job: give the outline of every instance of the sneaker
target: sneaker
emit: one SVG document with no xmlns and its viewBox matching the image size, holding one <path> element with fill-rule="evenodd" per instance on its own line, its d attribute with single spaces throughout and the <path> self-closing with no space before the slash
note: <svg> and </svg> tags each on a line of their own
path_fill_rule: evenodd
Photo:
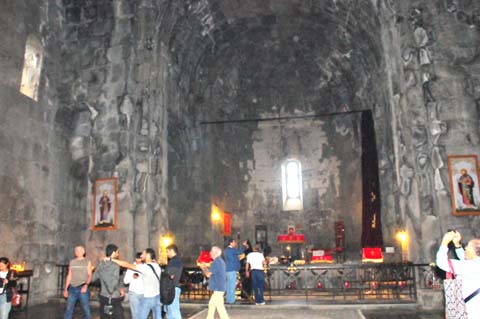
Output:
<svg viewBox="0 0 480 319">
<path fill-rule="evenodd" d="M 265 305 L 265 302 L 261 302 L 263 303 L 256 303 L 256 305 Z"/>
</svg>

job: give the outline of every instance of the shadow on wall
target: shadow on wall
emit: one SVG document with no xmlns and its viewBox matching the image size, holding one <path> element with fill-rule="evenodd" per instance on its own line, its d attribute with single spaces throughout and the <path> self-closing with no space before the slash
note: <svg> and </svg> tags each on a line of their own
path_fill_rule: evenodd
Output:
<svg viewBox="0 0 480 319">
<path fill-rule="evenodd" d="M 2 248 L 2 255 L 6 256 L 11 260 L 15 261 L 16 259 L 25 257 L 25 252 L 21 250 L 22 246 L 26 243 L 32 240 L 32 234 L 29 225 L 34 225 L 36 208 L 30 193 L 21 184 L 24 182 L 22 177 L 15 178 L 10 176 L 0 175 L 0 201 L 2 208 L 2 213 L 0 219 L 0 232 L 2 235 L 0 238 L 0 245 Z"/>
</svg>

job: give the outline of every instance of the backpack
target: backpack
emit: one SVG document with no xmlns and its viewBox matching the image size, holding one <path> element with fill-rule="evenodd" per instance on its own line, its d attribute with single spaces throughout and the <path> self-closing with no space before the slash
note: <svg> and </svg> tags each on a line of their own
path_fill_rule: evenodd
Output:
<svg viewBox="0 0 480 319">
<path fill-rule="evenodd" d="M 160 278 L 159 278 L 154 269 L 150 264 L 147 264 L 152 270 L 159 281 L 160 291 L 160 300 L 163 305 L 170 305 L 173 301 L 175 297 L 175 287 L 173 279 L 171 279 L 169 274 L 165 271 L 161 272 Z"/>
<path fill-rule="evenodd" d="M 170 278 L 170 276 L 167 272 L 162 272 L 160 279 L 160 297 L 162 304 L 166 305 L 170 305 L 174 301 L 175 295 L 175 288 L 174 280 Z"/>
</svg>

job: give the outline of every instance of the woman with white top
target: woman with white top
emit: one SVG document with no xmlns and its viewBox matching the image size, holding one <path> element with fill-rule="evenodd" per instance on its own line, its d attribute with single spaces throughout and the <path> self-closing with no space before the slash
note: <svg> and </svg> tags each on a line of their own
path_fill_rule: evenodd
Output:
<svg viewBox="0 0 480 319">
<path fill-rule="evenodd" d="M 129 269 L 128 268 L 124 277 L 124 284 L 129 285 L 128 292 L 128 298 L 132 315 L 132 319 L 136 319 L 140 317 L 139 311 L 141 303 L 142 305 L 144 294 L 144 286 L 143 279 L 140 272 Z M 137 252 L 135 258 L 134 264 L 139 265 L 143 264 L 142 259 L 142 252 Z"/>
<path fill-rule="evenodd" d="M 448 255 L 448 245 L 451 241 L 454 243 L 456 252 L 460 259 L 460 260 L 451 259 L 450 261 L 454 272 L 459 280 L 460 278 L 462 282 L 462 291 L 463 297 L 466 303 L 468 318 L 480 318 L 480 239 L 471 239 L 465 247 L 465 249 L 462 248 L 461 242 L 461 234 L 457 231 L 453 230 L 446 233 L 443 238 L 441 245 L 436 256 L 436 262 L 438 267 L 445 271 L 449 272 L 450 270 Z"/>
</svg>

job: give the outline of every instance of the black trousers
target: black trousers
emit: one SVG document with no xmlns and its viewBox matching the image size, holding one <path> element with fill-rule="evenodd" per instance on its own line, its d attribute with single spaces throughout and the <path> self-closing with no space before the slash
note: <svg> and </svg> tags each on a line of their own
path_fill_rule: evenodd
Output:
<svg viewBox="0 0 480 319">
<path fill-rule="evenodd" d="M 104 306 L 109 304 L 109 298 L 100 295 L 99 297 L 100 305 L 100 318 L 103 319 L 123 319 L 124 317 L 122 303 L 122 298 L 112 298 L 110 303 L 113 307 L 113 314 L 110 316 L 104 313 Z"/>
<path fill-rule="evenodd" d="M 241 296 L 243 299 L 247 299 L 251 296 L 252 292 L 251 278 L 247 278 L 245 275 L 245 272 L 244 272 L 241 277 L 242 283 L 242 289 Z"/>
</svg>

